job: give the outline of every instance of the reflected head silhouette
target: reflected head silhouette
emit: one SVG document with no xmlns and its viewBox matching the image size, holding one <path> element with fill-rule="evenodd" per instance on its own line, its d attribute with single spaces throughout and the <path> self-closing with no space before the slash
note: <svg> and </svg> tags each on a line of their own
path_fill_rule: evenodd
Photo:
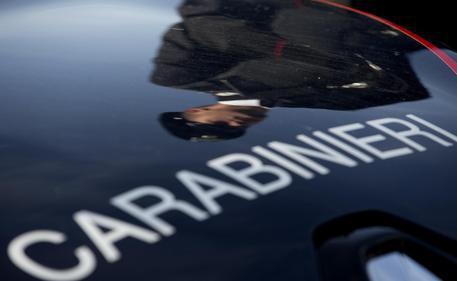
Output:
<svg viewBox="0 0 457 281">
<path fill-rule="evenodd" d="M 193 122 L 185 119 L 182 112 L 167 112 L 160 115 L 159 119 L 164 128 L 171 134 L 181 139 L 193 141 L 213 141 L 234 139 L 242 136 L 245 132 L 245 127 L 233 127 L 222 124 L 212 124 Z"/>
</svg>

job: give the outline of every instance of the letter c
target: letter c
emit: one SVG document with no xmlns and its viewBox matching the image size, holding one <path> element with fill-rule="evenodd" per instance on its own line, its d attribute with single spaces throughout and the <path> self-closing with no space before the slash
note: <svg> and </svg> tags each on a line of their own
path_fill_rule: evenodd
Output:
<svg viewBox="0 0 457 281">
<path fill-rule="evenodd" d="M 68 269 L 53 269 L 42 265 L 32 260 L 25 252 L 28 247 L 34 244 L 45 242 L 55 244 L 60 244 L 66 241 L 66 238 L 64 234 L 59 232 L 46 230 L 37 230 L 22 234 L 11 241 L 8 247 L 8 256 L 13 263 L 22 270 L 39 279 L 50 281 L 74 281 L 83 279 L 92 273 L 96 266 L 96 259 L 92 251 L 87 246 L 81 246 L 76 249 L 74 253 L 79 262 L 75 267 Z"/>
</svg>

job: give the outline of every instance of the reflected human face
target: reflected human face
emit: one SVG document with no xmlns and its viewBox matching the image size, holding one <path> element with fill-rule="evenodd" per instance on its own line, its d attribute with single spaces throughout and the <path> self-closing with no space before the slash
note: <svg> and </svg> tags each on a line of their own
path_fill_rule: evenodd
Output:
<svg viewBox="0 0 457 281">
<path fill-rule="evenodd" d="M 224 124 L 233 127 L 247 127 L 263 120 L 266 116 L 267 109 L 257 106 L 238 106 L 222 104 L 216 104 L 212 105 L 186 109 L 183 114 L 184 118 L 190 121 L 198 123 L 217 125 L 218 124 Z"/>
</svg>

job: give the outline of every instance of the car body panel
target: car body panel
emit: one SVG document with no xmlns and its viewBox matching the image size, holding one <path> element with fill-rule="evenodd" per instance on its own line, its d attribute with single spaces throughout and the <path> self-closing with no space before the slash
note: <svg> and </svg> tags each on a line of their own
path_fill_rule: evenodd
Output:
<svg viewBox="0 0 457 281">
<path fill-rule="evenodd" d="M 53 268 L 65 269 L 77 265 L 74 249 L 84 244 L 91 249 L 97 261 L 96 269 L 83 280 L 318 280 L 313 232 L 319 225 L 343 215 L 370 210 L 385 212 L 426 228 L 455 241 L 457 235 L 456 188 L 456 142 L 406 116 L 413 115 L 457 135 L 457 78 L 452 69 L 426 47 L 392 27 L 353 12 L 316 2 L 287 3 L 247 1 L 250 10 L 266 9 L 253 16 L 240 13 L 238 2 L 208 1 L 222 5 L 214 8 L 204 1 L 202 7 L 214 9 L 209 11 L 192 10 L 178 1 L 90 1 L 51 1 L 44 3 L 17 4 L 5 2 L 0 15 L 0 121 L 0 184 L 1 192 L 0 272 L 3 280 L 36 280 L 12 262 L 8 248 L 17 236 L 35 230 L 51 230 L 65 233 L 67 241 L 57 246 L 47 243 L 33 245 L 28 254 L 40 263 Z M 451 145 L 447 146 L 420 136 L 414 139 L 427 150 L 423 151 L 410 147 L 411 153 L 387 159 L 372 156 L 371 164 L 351 157 L 358 165 L 350 167 L 324 162 L 330 173 L 306 179 L 288 171 L 292 180 L 285 188 L 250 200 L 230 195 L 217 198 L 222 210 L 201 222 L 175 211 L 162 217 L 176 227 L 176 233 L 152 244 L 129 237 L 116 243 L 122 257 L 109 263 L 74 219 L 74 215 L 82 210 L 98 213 L 150 230 L 145 223 L 115 207 L 109 201 L 114 197 L 142 186 L 159 186 L 204 211 L 210 213 L 177 177 L 178 171 L 190 171 L 247 189 L 242 183 L 207 166 L 207 161 L 235 153 L 249 154 L 267 165 L 277 165 L 251 151 L 256 145 L 265 148 L 274 141 L 304 146 L 295 136 L 302 134 L 313 138 L 313 132 L 355 123 L 365 124 L 359 136 L 381 133 L 364 122 L 385 118 L 405 120 L 433 132 Z M 215 77 L 223 77 L 238 81 L 242 90 L 255 92 L 255 99 L 269 94 L 268 117 L 247 129 L 242 137 L 218 141 L 186 141 L 168 133 L 158 121 L 160 114 L 215 103 L 214 91 L 224 91 L 213 84 Z M 404 143 L 381 132 L 386 138 L 378 147 L 383 150 L 409 147 Z M 165 37 L 178 44 L 184 39 L 192 42 L 176 51 L 163 42 Z M 187 39 L 173 35 L 182 24 L 187 32 Z M 297 102 L 297 91 L 312 93 Z M 203 53 L 214 52 L 212 57 L 201 56 L 197 48 L 203 48 Z M 366 81 L 366 89 L 352 84 Z M 445 49 L 446 55 L 457 57 L 452 50 Z M 293 93 L 279 96 L 290 89 Z"/>
</svg>

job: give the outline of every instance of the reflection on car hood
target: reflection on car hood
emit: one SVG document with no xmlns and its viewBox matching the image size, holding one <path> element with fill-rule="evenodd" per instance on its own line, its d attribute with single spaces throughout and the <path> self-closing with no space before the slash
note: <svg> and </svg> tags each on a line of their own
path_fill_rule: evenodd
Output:
<svg viewBox="0 0 457 281">
<path fill-rule="evenodd" d="M 374 210 L 395 216 L 428 229 L 452 241 L 457 237 L 455 198 L 457 126 L 457 79 L 453 51 L 440 49 L 401 28 L 367 14 L 317 1 L 278 1 L 175 0 L 171 1 L 79 1 L 3 2 L 0 13 L 0 142 L 1 234 L 1 276 L 6 280 L 318 280 L 317 262 L 314 255 L 313 231 L 326 221 L 351 213 Z M 77 248 L 84 254 L 75 256 Z"/>
</svg>

